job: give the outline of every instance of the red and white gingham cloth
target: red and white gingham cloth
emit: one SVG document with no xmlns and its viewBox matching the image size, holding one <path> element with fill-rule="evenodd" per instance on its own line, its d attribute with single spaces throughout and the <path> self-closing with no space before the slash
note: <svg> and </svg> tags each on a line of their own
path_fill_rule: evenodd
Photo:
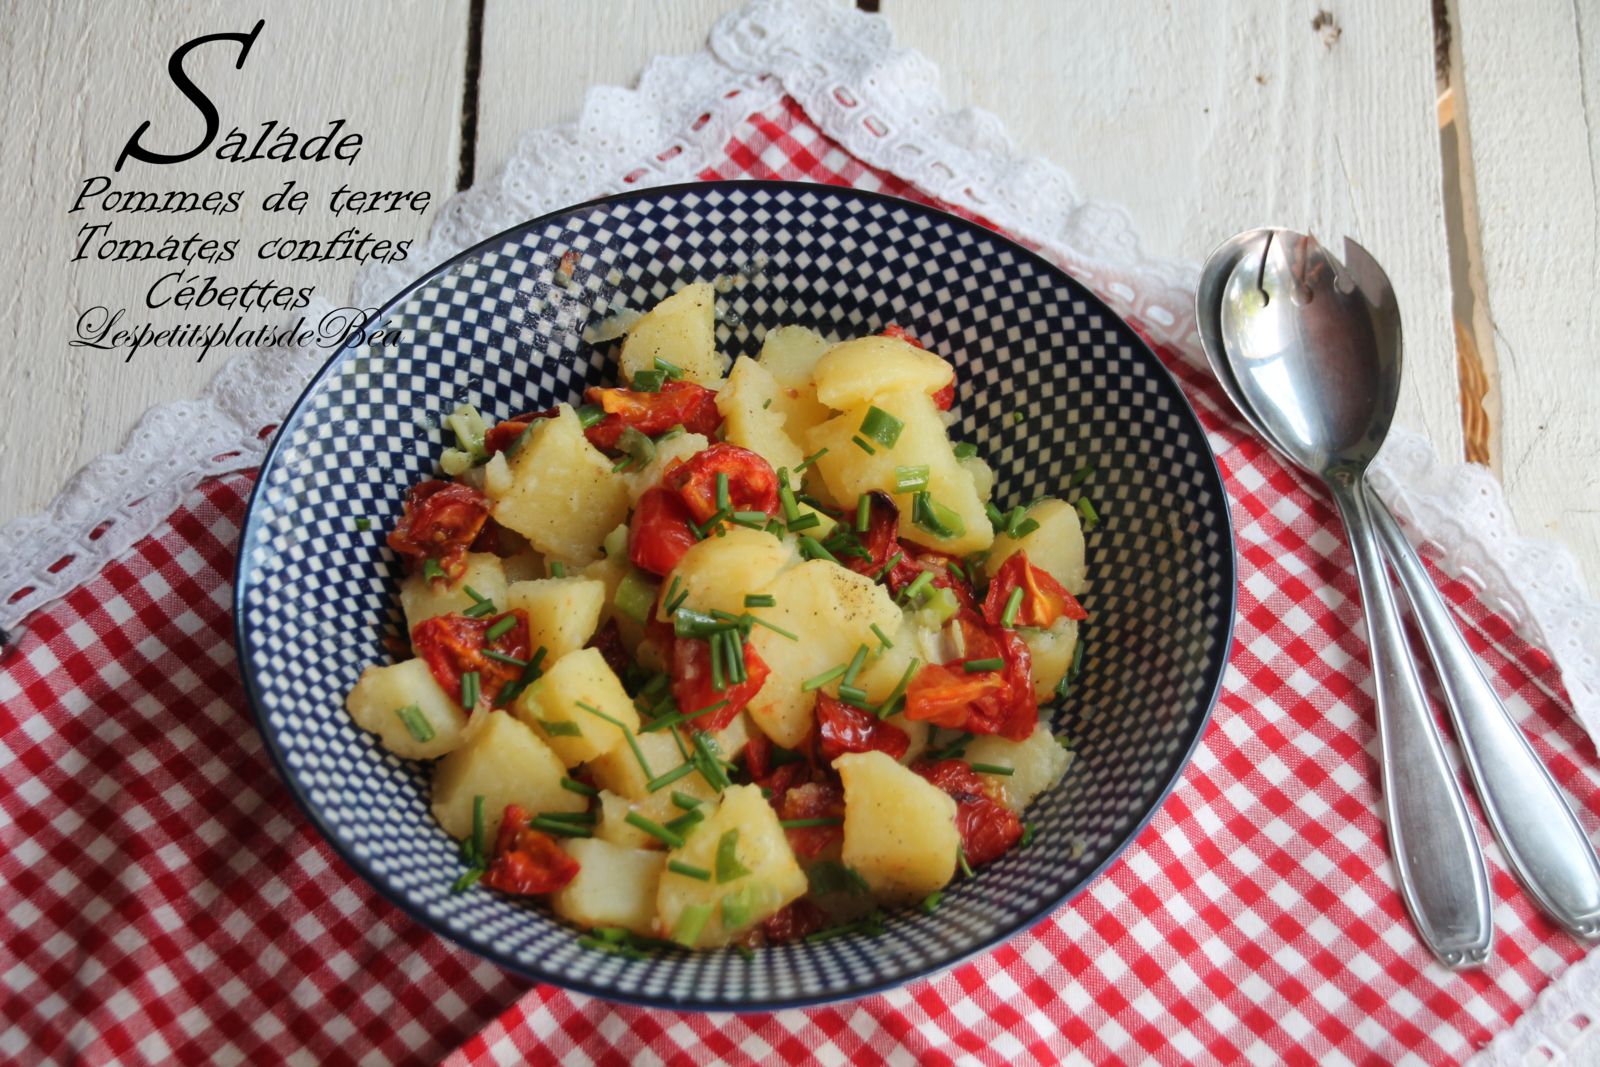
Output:
<svg viewBox="0 0 1600 1067">
<path fill-rule="evenodd" d="M 251 474 L 224 475 L 201 486 L 158 532 L 58 603 L 36 613 L 0 660 L 0 1058 L 23 1062 L 411 1062 L 580 1064 L 837 1063 L 1458 1063 L 1516 1018 L 1583 949 L 1531 909 L 1489 846 L 1498 933 L 1491 965 L 1466 975 L 1443 971 L 1418 944 L 1393 885 L 1377 803 L 1372 701 L 1350 560 L 1330 505 L 1245 433 L 1203 371 L 1176 353 L 1163 352 L 1205 421 L 1234 502 L 1242 571 L 1237 644 L 1218 713 L 1182 782 L 1134 846 L 1069 907 L 976 962 L 895 993 L 803 1012 L 714 1017 L 624 1007 L 523 982 L 428 934 L 353 875 L 310 828 L 273 772 L 245 703 L 231 642 L 230 577 Z M 1600 824 L 1600 765 L 1569 713 L 1553 664 L 1480 606 L 1462 583 L 1444 586 L 1497 687 L 1576 804 L 1591 835 Z M 903 182 L 852 159 L 788 101 L 746 121 L 708 177 L 783 177 L 843 183 L 917 197 Z"/>
</svg>

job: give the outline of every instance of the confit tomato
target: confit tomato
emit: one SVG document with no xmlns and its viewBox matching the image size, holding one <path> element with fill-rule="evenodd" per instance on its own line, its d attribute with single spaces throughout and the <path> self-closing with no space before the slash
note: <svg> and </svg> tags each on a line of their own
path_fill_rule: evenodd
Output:
<svg viewBox="0 0 1600 1067">
<path fill-rule="evenodd" d="M 696 433 L 711 437 L 721 424 L 722 417 L 716 406 L 714 391 L 692 382 L 674 380 L 663 383 L 660 391 L 652 393 L 619 388 L 589 388 L 585 394 L 586 401 L 599 406 L 605 414 L 601 420 L 585 431 L 589 441 L 602 450 L 614 450 L 624 429 L 631 427 L 648 436 L 655 437 L 681 424 L 688 433 Z"/>
<path fill-rule="evenodd" d="M 629 531 L 629 558 L 634 565 L 659 576 L 667 576 L 698 539 L 690 526 L 691 514 L 678 493 L 657 486 L 644 492 L 637 502 Z"/>
<path fill-rule="evenodd" d="M 785 906 L 762 923 L 759 928 L 765 943 L 774 944 L 797 941 L 830 925 L 829 916 L 821 907 L 803 896 Z"/>
<path fill-rule="evenodd" d="M 535 420 L 555 417 L 559 411 L 554 408 L 541 411 L 522 414 L 496 424 L 486 432 L 484 443 L 486 452 L 490 455 L 509 449 Z"/>
<path fill-rule="evenodd" d="M 718 511 L 716 487 L 719 475 L 727 475 L 729 502 L 733 511 L 760 511 L 769 515 L 776 514 L 779 506 L 777 474 L 765 459 L 753 452 L 735 445 L 719 443 L 699 452 L 686 461 L 674 465 L 667 472 L 663 482 L 681 496 L 696 522 L 704 523 Z"/>
<path fill-rule="evenodd" d="M 1082 621 L 1088 618 L 1088 614 L 1074 597 L 1047 572 L 1033 566 L 1027 561 L 1025 552 L 1019 551 L 1006 559 L 992 580 L 982 608 L 984 618 L 992 627 L 1001 625 L 1006 606 L 1014 591 L 1020 588 L 1024 592 L 1014 625 L 1047 628 L 1060 618 Z"/>
<path fill-rule="evenodd" d="M 962 849 L 969 865 L 976 867 L 999 858 L 1019 840 L 1024 830 L 1020 818 L 991 794 L 984 780 L 963 760 L 950 759 L 914 764 L 913 770 L 952 797 L 957 803 L 956 825 L 962 841 Z"/>
<path fill-rule="evenodd" d="M 923 666 L 906 690 L 906 718 L 971 733 L 997 734 L 1010 740 L 1026 740 L 1037 723 L 1037 702 L 1032 686 L 1031 653 L 1016 631 L 987 627 L 971 613 L 963 613 L 953 624 L 962 627 L 966 654 L 961 661 Z M 971 661 L 1001 659 L 1001 668 L 968 673 L 962 664 Z"/>
<path fill-rule="evenodd" d="M 559 846 L 554 837 L 527 826 L 529 814 L 517 804 L 507 805 L 498 833 L 493 858 L 482 880 L 486 885 L 510 894 L 525 895 L 555 892 L 570 883 L 580 871 L 580 864 Z"/>
<path fill-rule="evenodd" d="M 465 554 L 478 536 L 489 516 L 491 503 L 484 494 L 468 486 L 440 480 L 428 480 L 413 486 L 405 499 L 401 520 L 387 536 L 387 542 L 393 551 L 418 563 L 429 558 L 436 560 L 448 579 L 459 577 L 465 566 Z"/>
<path fill-rule="evenodd" d="M 901 558 L 882 579 L 895 596 L 923 572 L 929 573 L 933 587 L 952 589 L 963 609 L 976 610 L 977 603 L 970 585 L 951 572 L 949 565 L 958 560 L 937 551 L 901 543 L 898 538 L 898 507 L 886 493 L 875 491 L 870 494 L 868 531 L 857 535 L 869 558 L 847 556 L 841 562 L 856 572 L 876 577 L 886 564 L 898 554 Z"/>
<path fill-rule="evenodd" d="M 823 761 L 830 764 L 839 756 L 847 753 L 882 751 L 897 760 L 909 749 L 910 740 L 905 731 L 869 712 L 857 708 L 819 691 L 815 707 L 818 749 Z"/>
<path fill-rule="evenodd" d="M 591 638 L 586 647 L 598 649 L 607 664 L 618 677 L 622 677 L 633 662 L 622 639 L 620 629 L 614 617 L 608 620 Z"/>
<path fill-rule="evenodd" d="M 485 656 L 485 650 L 490 649 L 502 655 L 526 661 L 530 653 L 528 620 L 522 610 L 513 610 L 493 617 L 473 618 L 458 614 L 439 615 L 422 621 L 412 630 L 411 641 L 416 654 L 426 662 L 434 679 L 446 693 L 459 701 L 464 673 L 476 671 L 479 677 L 479 707 L 495 705 L 500 691 L 505 684 L 521 677 L 521 668 Z M 487 640 L 487 633 L 504 619 L 513 619 L 513 624 L 491 642 Z"/>
<path fill-rule="evenodd" d="M 939 410 L 948 411 L 953 405 L 955 394 L 955 379 L 953 375 L 951 381 L 932 395 L 933 402 Z M 925 346 L 908 331 L 899 325 L 890 323 L 881 331 L 881 335 L 901 340 L 920 349 L 927 350 Z"/>
<path fill-rule="evenodd" d="M 726 700 L 725 706 L 692 720 L 692 729 L 714 733 L 732 722 L 760 690 L 770 672 L 768 666 L 749 643 L 742 645 L 746 680 L 718 690 L 714 688 L 711 666 L 711 646 L 707 641 L 680 637 L 673 640 L 671 660 L 671 690 L 680 710 L 684 715 Z"/>
<path fill-rule="evenodd" d="M 843 787 L 829 776 L 818 780 L 794 785 L 784 790 L 781 796 L 774 790 L 773 805 L 781 820 L 839 820 L 830 825 L 785 828 L 788 841 L 795 854 L 802 859 L 814 859 L 843 836 L 842 820 L 845 812 Z"/>
</svg>

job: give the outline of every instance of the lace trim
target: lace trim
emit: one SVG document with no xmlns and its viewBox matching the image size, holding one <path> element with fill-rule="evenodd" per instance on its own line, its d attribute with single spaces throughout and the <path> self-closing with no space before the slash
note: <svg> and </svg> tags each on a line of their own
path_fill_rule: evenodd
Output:
<svg viewBox="0 0 1600 1067">
<path fill-rule="evenodd" d="M 576 123 L 527 133 L 497 177 L 449 200 L 409 267 L 370 267 L 355 281 L 352 303 L 375 308 L 418 270 L 525 218 L 608 193 L 691 179 L 718 158 L 736 123 L 790 94 L 832 138 L 860 159 L 908 179 L 933 196 L 976 212 L 1055 258 L 1096 289 L 1119 314 L 1138 319 L 1153 337 L 1199 360 L 1191 305 L 1196 265 L 1150 258 L 1143 252 L 1129 216 L 1117 207 L 1080 198 L 1067 174 L 1051 163 L 1019 153 L 994 115 L 971 109 L 951 110 L 941 94 L 937 68 L 923 56 L 895 46 L 885 19 L 812 0 L 756 0 L 715 25 L 707 52 L 652 60 L 635 89 L 592 88 Z M 66 593 L 152 531 L 202 478 L 260 464 L 273 426 L 326 354 L 315 347 L 248 352 L 231 361 L 199 398 L 149 411 L 119 453 L 96 459 L 76 474 L 47 512 L 0 526 L 0 627 L 12 628 L 36 608 Z M 1499 485 L 1485 469 L 1441 461 L 1421 436 L 1396 430 L 1374 473 L 1375 484 L 1407 524 L 1410 537 L 1439 551 L 1442 568 L 1476 584 L 1485 602 L 1556 659 L 1580 719 L 1593 737 L 1600 732 L 1600 605 L 1588 598 L 1577 565 L 1565 547 L 1516 536 Z M 1600 986 L 1600 959 L 1592 955 L 1569 969 L 1524 1017 L 1477 1057 L 1482 1064 L 1513 1064 L 1539 1046 L 1558 1062 L 1583 1062 L 1595 1031 L 1586 1010 Z"/>
</svg>

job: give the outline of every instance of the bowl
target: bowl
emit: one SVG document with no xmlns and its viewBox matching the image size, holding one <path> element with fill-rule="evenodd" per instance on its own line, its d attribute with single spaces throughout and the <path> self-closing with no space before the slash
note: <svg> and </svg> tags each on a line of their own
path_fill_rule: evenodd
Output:
<svg viewBox="0 0 1600 1067">
<path fill-rule="evenodd" d="M 587 203 L 529 221 L 469 249 L 407 288 L 320 370 L 280 427 L 250 501 L 236 577 L 235 616 L 241 669 L 260 730 L 284 780 L 331 847 L 385 897 L 438 934 L 528 978 L 615 1000 L 676 1009 L 765 1010 L 849 999 L 941 970 L 1035 925 L 1094 880 L 1139 834 L 1181 775 L 1207 724 L 1230 648 L 1235 592 L 1234 546 L 1224 488 L 1201 425 L 1172 377 L 1134 332 L 1086 288 L 1042 258 L 976 223 L 910 201 L 846 188 L 786 182 L 712 182 L 647 189 Z M 616 342 L 585 343 L 584 331 L 616 308 L 644 309 L 690 280 L 721 277 L 718 339 L 725 353 L 756 355 L 766 329 L 795 321 L 842 340 L 898 324 L 957 366 L 956 438 L 974 442 L 998 473 L 996 500 L 1005 506 L 1067 491 L 1072 473 L 1087 465 L 1100 522 L 1088 535 L 1087 649 L 1080 678 L 1063 703 L 1041 709 L 1078 752 L 1067 779 L 1032 805 L 1033 842 L 948 888 L 936 912 L 892 911 L 882 932 L 764 948 L 748 959 L 732 952 L 668 952 L 640 961 L 581 947 L 575 930 L 541 907 L 477 887 L 453 896 L 459 850 L 430 815 L 428 767 L 390 755 L 350 720 L 342 701 L 365 665 L 389 660 L 386 643 L 404 632 L 396 595 L 401 566 L 383 542 L 409 486 L 436 469 L 444 413 L 469 400 L 493 420 L 578 399 L 584 387 L 613 379 Z"/>
</svg>

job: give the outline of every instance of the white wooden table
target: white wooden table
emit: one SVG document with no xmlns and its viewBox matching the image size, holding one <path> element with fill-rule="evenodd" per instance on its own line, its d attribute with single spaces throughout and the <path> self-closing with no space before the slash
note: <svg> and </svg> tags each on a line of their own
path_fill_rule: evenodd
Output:
<svg viewBox="0 0 1600 1067">
<path fill-rule="evenodd" d="M 1083 195 L 1125 203 L 1153 253 L 1197 260 L 1228 233 L 1268 222 L 1360 239 L 1387 267 L 1404 307 L 1408 376 L 1399 419 L 1429 436 L 1443 456 L 1485 460 L 1501 475 L 1522 531 L 1566 541 L 1600 591 L 1600 315 L 1592 291 L 1600 274 L 1600 11 L 1568 0 L 1445 0 L 1436 27 L 1426 4 L 1368 0 L 1112 4 L 1097 0 L 878 0 L 900 39 L 940 64 L 949 98 L 996 112 L 1022 147 L 1053 159 L 1075 176 Z M 10 245 L 0 306 L 0 521 L 44 507 L 74 468 L 117 445 L 149 405 L 195 394 L 223 361 L 217 353 L 198 364 L 174 350 L 143 352 L 133 361 L 65 343 L 80 312 L 93 304 L 140 306 L 152 272 L 119 264 L 70 262 L 82 216 L 68 213 L 83 179 L 109 170 L 124 139 L 146 117 L 173 149 L 194 139 L 198 117 L 163 74 L 171 50 L 199 33 L 244 32 L 259 14 L 268 23 L 242 70 L 225 48 L 199 49 L 188 67 L 201 84 L 227 87 L 223 129 L 276 119 L 313 132 L 338 117 L 368 136 L 351 185 L 432 191 L 435 206 L 465 181 L 499 167 L 521 130 L 574 118 L 588 85 L 631 83 L 650 55 L 699 48 L 712 22 L 741 0 L 495 0 L 436 2 L 279 0 L 257 13 L 215 0 L 59 2 L 11 8 L 0 36 L 5 152 L 0 154 L 0 225 Z M 174 170 L 173 187 L 240 188 L 256 200 L 286 180 L 326 185 L 326 167 L 226 165 L 204 156 Z M 322 219 L 267 225 L 258 211 L 203 222 L 219 237 L 328 236 Z M 276 270 L 282 280 L 341 295 L 354 269 L 337 263 Z M 378 238 L 422 234 L 433 212 L 360 222 Z M 199 224 L 118 216 L 118 236 L 155 236 Z"/>
</svg>

